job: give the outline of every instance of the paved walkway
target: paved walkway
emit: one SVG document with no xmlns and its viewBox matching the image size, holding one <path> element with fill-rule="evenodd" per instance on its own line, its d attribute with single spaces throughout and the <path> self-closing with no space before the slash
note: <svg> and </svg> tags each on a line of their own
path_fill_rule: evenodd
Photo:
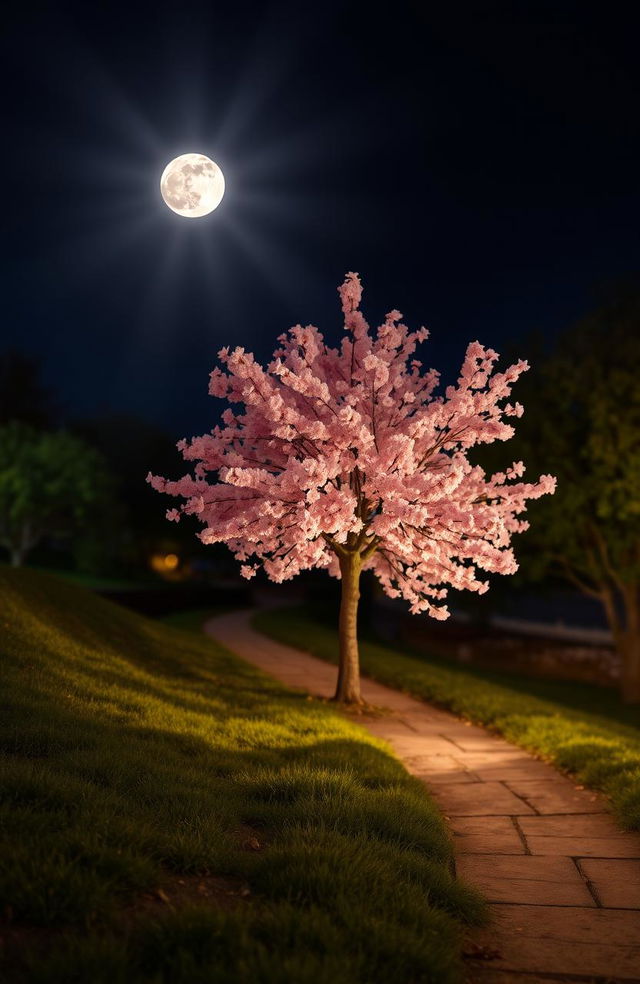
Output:
<svg viewBox="0 0 640 984">
<path fill-rule="evenodd" d="M 455 842 L 457 874 L 483 891 L 491 904 L 492 926 L 473 933 L 468 945 L 468 982 L 499 984 L 567 981 L 636 984 L 640 983 L 640 835 L 621 832 L 614 822 L 602 797 L 576 785 L 549 766 L 509 743 L 430 705 L 369 680 L 363 680 L 363 697 L 370 703 L 391 709 L 390 716 L 358 718 L 371 733 L 388 741 L 410 772 L 424 781 L 450 823 Z M 256 633 L 250 626 L 251 611 L 227 614 L 208 621 L 205 631 L 237 654 L 288 685 L 329 697 L 335 689 L 336 667 Z"/>
</svg>

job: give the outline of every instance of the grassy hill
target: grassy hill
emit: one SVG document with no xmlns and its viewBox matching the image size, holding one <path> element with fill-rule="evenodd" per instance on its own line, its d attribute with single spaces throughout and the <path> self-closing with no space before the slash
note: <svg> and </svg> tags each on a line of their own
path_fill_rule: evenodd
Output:
<svg viewBox="0 0 640 984">
<path fill-rule="evenodd" d="M 449 874 L 451 849 L 441 818 L 419 783 L 410 778 L 385 747 L 328 706 L 287 690 L 200 635 L 138 617 L 78 587 L 33 571 L 0 569 L 0 935 L 0 980 L 99 984 L 227 982 L 261 984 L 371 984 L 393 980 L 442 983 L 459 980 L 460 924 L 482 919 L 482 902 Z"/>
</svg>

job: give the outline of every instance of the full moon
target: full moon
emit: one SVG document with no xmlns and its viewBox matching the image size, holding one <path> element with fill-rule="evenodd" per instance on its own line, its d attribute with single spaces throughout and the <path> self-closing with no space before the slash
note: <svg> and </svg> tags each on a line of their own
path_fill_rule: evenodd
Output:
<svg viewBox="0 0 640 984">
<path fill-rule="evenodd" d="M 164 170 L 160 182 L 161 194 L 166 205 L 176 213 L 184 217 L 195 218 L 205 216 L 217 208 L 224 194 L 225 184 L 223 173 L 217 164 L 205 155 L 193 153 L 188 153 L 180 156 L 171 161 Z"/>
</svg>

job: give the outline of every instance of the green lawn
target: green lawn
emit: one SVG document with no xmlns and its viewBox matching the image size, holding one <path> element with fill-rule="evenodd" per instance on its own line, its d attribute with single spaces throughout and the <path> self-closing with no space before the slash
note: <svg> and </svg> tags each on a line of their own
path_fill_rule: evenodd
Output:
<svg viewBox="0 0 640 984">
<path fill-rule="evenodd" d="M 576 776 L 581 782 L 608 793 L 623 826 L 640 830 L 640 709 L 622 705 L 615 692 L 594 686 L 563 681 L 534 680 L 512 674 L 462 667 L 442 659 L 427 657 L 405 647 L 393 647 L 370 638 L 361 641 L 361 663 L 364 672 L 378 681 L 439 704 L 472 721 L 487 726 Z M 331 626 L 334 616 L 320 609 L 301 607 L 258 613 L 252 622 L 257 629 L 287 644 L 301 648 L 335 664 L 337 658 L 337 632 Z"/>
<path fill-rule="evenodd" d="M 374 984 L 378 982 L 454 982 L 460 979 L 459 947 L 462 923 L 481 921 L 485 910 L 477 895 L 450 876 L 451 846 L 440 816 L 419 782 L 410 778 L 388 749 L 334 710 L 283 688 L 201 635 L 139 617 L 65 581 L 27 570 L 0 570 L 0 745 L 0 937 L 0 980 L 41 984 L 205 984 Z"/>
</svg>

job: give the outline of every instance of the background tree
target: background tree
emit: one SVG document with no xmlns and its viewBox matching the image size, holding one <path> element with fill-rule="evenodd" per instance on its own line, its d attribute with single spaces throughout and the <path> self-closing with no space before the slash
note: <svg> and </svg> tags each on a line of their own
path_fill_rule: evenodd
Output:
<svg viewBox="0 0 640 984">
<path fill-rule="evenodd" d="M 520 390 L 528 408 L 513 445 L 535 468 L 543 461 L 558 477 L 558 490 L 553 502 L 533 508 L 533 529 L 527 543 L 527 572 L 535 577 L 559 575 L 602 605 L 622 662 L 621 690 L 625 701 L 640 702 L 640 382 L 640 289 L 626 286 L 558 339 L 551 353 L 536 362 L 536 369 Z"/>
<path fill-rule="evenodd" d="M 554 490 L 550 475 L 530 484 L 518 481 L 525 469 L 521 461 L 490 477 L 468 461 L 467 452 L 478 443 L 509 439 L 514 429 L 503 418 L 520 416 L 522 407 L 507 402 L 514 382 L 527 367 L 522 361 L 500 373 L 494 371 L 497 354 L 476 342 L 469 345 L 458 382 L 436 398 L 439 375 L 412 357 L 427 330 L 409 331 L 397 310 L 389 313 L 374 337 L 359 308 L 362 290 L 357 274 L 348 274 L 340 290 L 346 333 L 339 349 L 328 348 L 317 328 L 296 326 L 279 338 L 280 346 L 266 371 L 243 348 L 218 353 L 228 372 L 216 368 L 211 375 L 210 393 L 244 406 L 244 412 L 227 408 L 213 432 L 180 444 L 185 459 L 197 461 L 194 474 L 174 482 L 148 475 L 154 488 L 187 499 L 181 510 L 171 509 L 167 518 L 179 519 L 182 512 L 196 515 L 206 526 L 200 537 L 204 543 L 225 542 L 242 563 L 243 576 L 252 577 L 260 562 L 271 579 L 279 583 L 308 568 L 321 567 L 342 580 L 339 626 L 340 658 L 336 699 L 360 702 L 357 618 L 361 570 L 372 569 L 388 595 L 408 599 L 412 612 L 426 611 L 435 618 L 447 618 L 447 586 L 484 593 L 489 584 L 478 577 L 478 570 L 509 574 L 517 567 L 510 545 L 511 535 L 528 527 L 518 516 L 528 500 Z"/>
<path fill-rule="evenodd" d="M 97 514 L 100 518 L 112 507 L 114 494 L 113 481 L 102 457 L 80 439 L 62 431 L 57 432 L 39 431 L 26 424 L 15 421 L 0 427 L 0 544 L 8 550 L 14 567 L 23 564 L 30 551 L 47 535 L 70 535 L 85 531 L 91 536 Z"/>
</svg>

